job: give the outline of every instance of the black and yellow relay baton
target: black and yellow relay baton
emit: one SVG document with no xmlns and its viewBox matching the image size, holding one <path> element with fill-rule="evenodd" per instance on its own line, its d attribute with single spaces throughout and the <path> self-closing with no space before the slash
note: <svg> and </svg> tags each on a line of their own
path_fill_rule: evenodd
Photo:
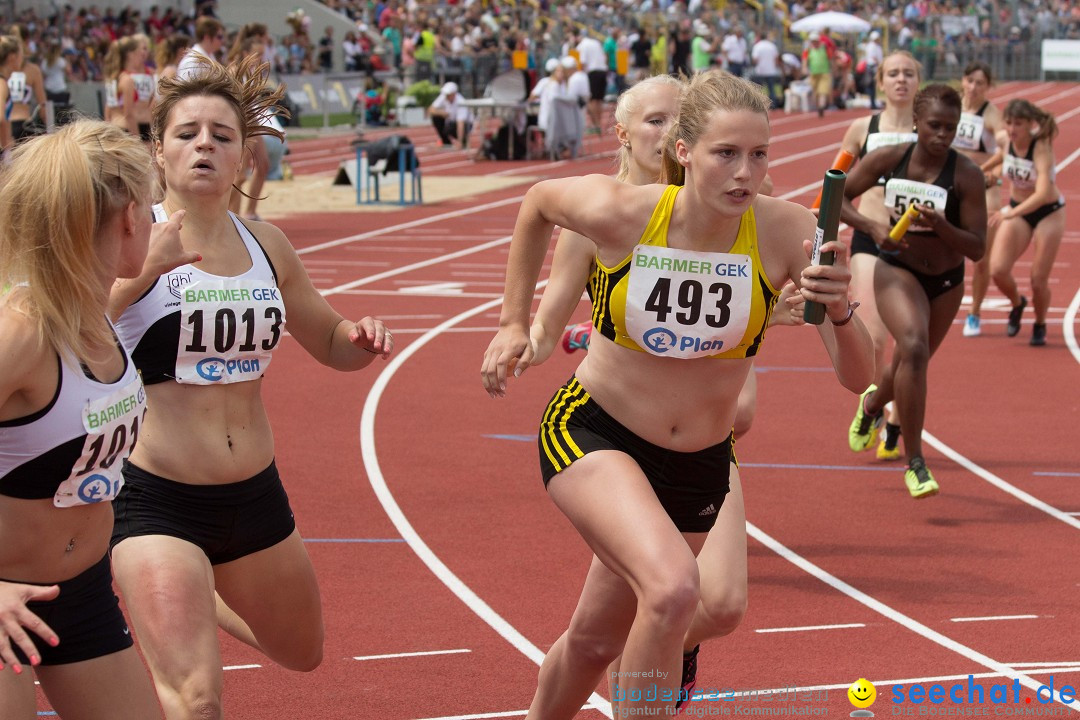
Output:
<svg viewBox="0 0 1080 720">
<path fill-rule="evenodd" d="M 811 261 L 815 265 L 832 265 L 834 261 L 834 252 L 821 252 L 821 246 L 837 239 L 844 193 L 846 172 L 831 168 L 825 173 L 819 214 Z M 825 306 L 817 302 L 807 301 L 804 307 L 804 319 L 806 323 L 818 325 L 823 323 L 825 316 Z"/>
</svg>

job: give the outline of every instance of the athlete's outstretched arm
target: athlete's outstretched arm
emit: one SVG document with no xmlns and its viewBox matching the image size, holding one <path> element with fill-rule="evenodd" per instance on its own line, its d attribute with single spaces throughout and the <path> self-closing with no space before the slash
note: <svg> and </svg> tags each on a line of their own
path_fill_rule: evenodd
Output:
<svg viewBox="0 0 1080 720">
<path fill-rule="evenodd" d="M 522 372 L 530 364 L 533 354 L 529 336 L 529 320 L 535 286 L 556 224 L 591 238 L 599 248 L 625 241 L 628 227 L 643 228 L 663 190 L 662 186 L 630 186 L 603 175 L 591 175 L 582 177 L 550 180 L 537 183 L 528 191 L 519 211 L 508 257 L 504 297 L 499 330 L 486 351 L 482 368 L 482 383 L 491 397 L 505 395 L 508 371 Z"/>
<path fill-rule="evenodd" d="M 564 329 L 578 304 L 589 277 L 596 250 L 595 244 L 587 238 L 575 232 L 563 229 L 558 238 L 552 261 L 548 284 L 544 291 L 530 330 L 530 338 L 533 353 L 531 364 L 539 364 L 547 359 L 557 345 Z"/>
</svg>

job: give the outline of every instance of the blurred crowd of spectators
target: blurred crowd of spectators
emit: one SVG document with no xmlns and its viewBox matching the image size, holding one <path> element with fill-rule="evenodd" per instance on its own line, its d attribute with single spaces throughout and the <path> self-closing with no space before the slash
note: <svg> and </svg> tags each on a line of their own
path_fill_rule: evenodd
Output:
<svg viewBox="0 0 1080 720">
<path fill-rule="evenodd" d="M 924 63 L 928 77 L 952 77 L 968 59 L 989 54 L 998 57 L 1017 73 L 1032 72 L 1017 62 L 1020 57 L 1037 60 L 1037 42 L 1044 38 L 1080 39 L 1080 4 L 1072 0 L 805 0 L 785 4 L 776 0 L 580 0 L 564 2 L 553 0 L 324 0 L 326 5 L 349 19 L 355 31 L 335 34 L 332 28 L 314 28 L 301 10 L 287 17 L 290 33 L 273 38 L 267 55 L 280 73 L 351 71 L 399 75 L 406 81 L 428 78 L 459 81 L 466 96 L 476 93 L 496 73 L 514 66 L 538 71 L 551 59 L 562 59 L 576 41 L 571 35 L 587 33 L 601 40 L 610 59 L 613 90 L 621 89 L 626 79 L 615 58 L 622 49 L 630 59 L 626 75 L 690 69 L 690 52 L 695 36 L 714 38 L 711 64 L 754 74 L 750 59 L 723 45 L 736 34 L 750 47 L 770 34 L 780 52 L 801 55 L 806 37 L 787 32 L 787 23 L 814 12 L 833 10 L 855 14 L 871 22 L 880 33 L 883 49 L 908 48 Z M 172 7 L 151 7 L 148 11 L 93 5 L 77 9 L 65 4 L 45 18 L 28 9 L 0 19 L 0 27 L 20 26 L 29 58 L 39 60 L 58 51 L 66 62 L 69 80 L 101 80 L 103 59 L 112 40 L 144 32 L 155 45 L 176 34 L 192 36 L 197 15 L 216 13 L 214 0 L 199 0 L 192 15 L 182 15 Z M 837 36 L 837 47 L 857 63 L 864 52 L 865 36 Z"/>
</svg>

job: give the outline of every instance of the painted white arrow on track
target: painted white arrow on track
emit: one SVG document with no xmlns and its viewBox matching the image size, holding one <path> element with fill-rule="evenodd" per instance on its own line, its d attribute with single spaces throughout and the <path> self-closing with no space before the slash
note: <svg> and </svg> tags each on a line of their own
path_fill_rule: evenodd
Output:
<svg viewBox="0 0 1080 720">
<path fill-rule="evenodd" d="M 398 292 L 410 294 L 461 294 L 465 286 L 465 282 L 444 282 L 425 285 L 413 286 L 399 288 Z"/>
</svg>

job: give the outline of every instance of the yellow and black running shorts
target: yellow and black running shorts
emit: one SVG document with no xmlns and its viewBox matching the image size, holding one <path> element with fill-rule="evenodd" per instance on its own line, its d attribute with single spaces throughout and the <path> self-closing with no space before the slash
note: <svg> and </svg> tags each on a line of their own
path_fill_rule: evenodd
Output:
<svg viewBox="0 0 1080 720">
<path fill-rule="evenodd" d="M 661 504 L 678 529 L 683 532 L 708 532 L 714 524 L 729 488 L 730 463 L 735 461 L 730 434 L 722 443 L 694 452 L 680 452 L 656 445 L 639 437 L 614 419 L 594 401 L 573 376 L 569 381 L 558 390 L 548 405 L 541 422 L 538 443 L 541 468 L 545 486 L 553 477 L 590 452 L 601 450 L 613 450 L 625 453 L 637 463 L 651 484 Z"/>
</svg>

